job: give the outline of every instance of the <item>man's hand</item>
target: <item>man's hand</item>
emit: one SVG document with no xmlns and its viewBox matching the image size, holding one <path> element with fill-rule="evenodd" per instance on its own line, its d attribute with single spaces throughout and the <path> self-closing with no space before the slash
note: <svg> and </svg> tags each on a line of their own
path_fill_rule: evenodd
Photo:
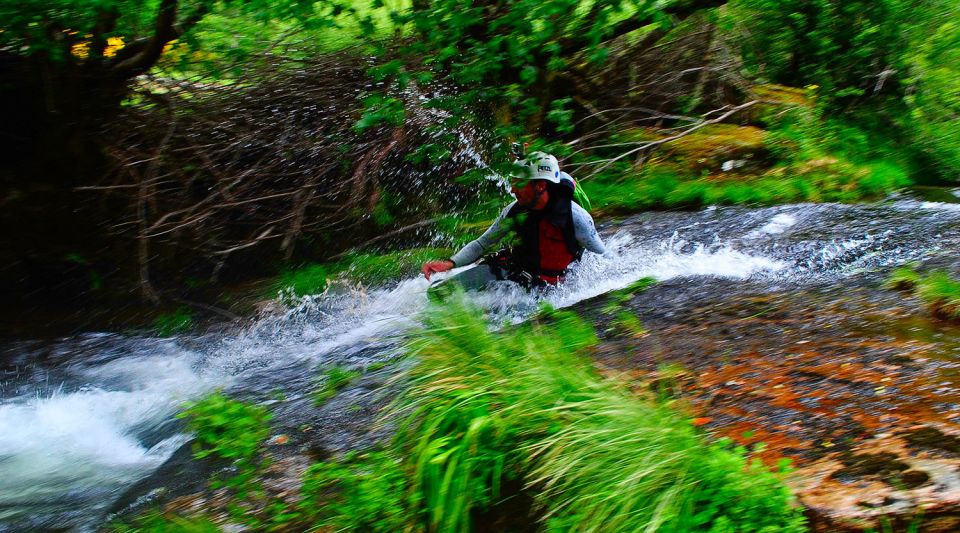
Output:
<svg viewBox="0 0 960 533">
<path fill-rule="evenodd" d="M 455 264 L 449 260 L 443 260 L 441 261 L 430 261 L 423 264 L 422 271 L 427 280 L 430 280 L 431 275 L 435 273 L 444 272 L 448 271 L 455 267 Z"/>
</svg>

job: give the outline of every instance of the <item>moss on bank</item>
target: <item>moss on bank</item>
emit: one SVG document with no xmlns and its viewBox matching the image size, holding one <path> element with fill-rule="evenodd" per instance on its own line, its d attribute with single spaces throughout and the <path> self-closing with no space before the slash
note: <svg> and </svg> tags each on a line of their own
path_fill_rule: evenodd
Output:
<svg viewBox="0 0 960 533">
<path fill-rule="evenodd" d="M 632 162 L 618 161 L 595 176 L 589 176 L 590 169 L 615 153 L 602 150 L 574 157 L 572 163 L 581 165 L 581 183 L 592 199 L 598 214 L 625 213 L 647 209 L 703 207 L 709 205 L 768 205 L 797 202 L 850 202 L 876 200 L 895 190 L 911 184 L 909 159 L 906 149 L 879 131 L 866 129 L 841 120 L 822 118 L 811 92 L 787 87 L 761 86 L 758 90 L 765 103 L 754 113 L 745 117 L 751 124 L 710 124 L 658 146 L 651 152 L 638 152 L 640 159 Z M 641 145 L 675 136 L 680 129 L 634 128 L 611 137 L 609 146 Z"/>
</svg>

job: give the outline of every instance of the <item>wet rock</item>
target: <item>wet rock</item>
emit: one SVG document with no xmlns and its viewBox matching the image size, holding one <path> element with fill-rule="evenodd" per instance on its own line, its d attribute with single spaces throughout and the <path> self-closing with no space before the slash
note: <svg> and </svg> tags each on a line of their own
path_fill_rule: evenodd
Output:
<svg viewBox="0 0 960 533">
<path fill-rule="evenodd" d="M 868 476 L 879 476 L 883 478 L 888 478 L 909 469 L 909 465 L 898 460 L 897 455 L 887 452 L 873 454 L 851 454 L 844 456 L 840 459 L 845 467 L 832 473 L 831 477 L 843 481 L 851 478 L 856 479 Z"/>
<path fill-rule="evenodd" d="M 151 507 L 169 500 L 181 494 L 205 492 L 210 475 L 226 465 L 209 460 L 194 460 L 192 452 L 192 442 L 188 442 L 175 451 L 163 465 L 125 491 L 112 505 L 108 514 L 114 516 L 133 516 Z"/>
<path fill-rule="evenodd" d="M 903 484 L 905 488 L 911 489 L 916 488 L 925 484 L 931 479 L 928 473 L 917 470 L 909 470 L 901 473 L 897 478 L 899 482 Z"/>
<path fill-rule="evenodd" d="M 945 434 L 933 427 L 924 427 L 903 433 L 905 439 L 912 447 L 939 451 L 954 455 L 960 455 L 960 437 Z"/>
</svg>

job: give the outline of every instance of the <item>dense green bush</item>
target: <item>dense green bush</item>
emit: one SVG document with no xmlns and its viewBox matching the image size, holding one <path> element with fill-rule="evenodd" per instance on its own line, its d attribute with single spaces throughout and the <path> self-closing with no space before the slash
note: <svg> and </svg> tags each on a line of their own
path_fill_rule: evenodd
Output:
<svg viewBox="0 0 960 533">
<path fill-rule="evenodd" d="M 754 76 L 774 82 L 797 87 L 817 84 L 831 102 L 875 92 L 881 73 L 888 69 L 899 69 L 906 36 L 904 26 L 910 24 L 916 13 L 914 4 L 900 0 L 736 0 L 730 4 L 723 21 L 735 34 L 747 67 L 751 69 Z M 887 86 L 896 85 L 892 78 Z"/>
<path fill-rule="evenodd" d="M 732 41 L 741 45 L 741 55 L 752 78 L 795 86 L 816 88 L 823 108 L 833 117 L 849 121 L 845 126 L 863 129 L 871 137 L 859 139 L 875 143 L 878 137 L 900 137 L 898 152 L 916 158 L 918 149 L 925 159 L 914 162 L 920 171 L 955 180 L 960 178 L 960 132 L 955 117 L 960 109 L 958 86 L 960 82 L 960 27 L 954 22 L 960 14 L 958 3 L 947 0 L 926 0 L 922 2 L 906 2 L 902 0 L 856 1 L 812 0 L 732 1 L 720 22 Z M 841 133 L 836 137 L 845 141 L 856 141 L 850 135 Z M 845 145 L 861 151 L 863 146 Z"/>
<path fill-rule="evenodd" d="M 945 14 L 944 22 L 929 35 L 922 36 L 917 46 L 910 51 L 908 58 L 912 88 L 905 98 L 911 110 L 909 127 L 913 130 L 915 141 L 934 163 L 934 170 L 947 179 L 960 180 L 960 122 L 957 118 L 960 114 L 960 23 L 956 23 L 960 15 L 960 8 L 955 5 L 952 15 Z"/>
</svg>

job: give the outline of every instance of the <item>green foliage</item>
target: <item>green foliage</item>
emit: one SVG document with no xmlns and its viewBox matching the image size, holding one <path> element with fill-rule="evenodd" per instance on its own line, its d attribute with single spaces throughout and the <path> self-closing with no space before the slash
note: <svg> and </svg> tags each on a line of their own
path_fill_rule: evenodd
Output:
<svg viewBox="0 0 960 533">
<path fill-rule="evenodd" d="M 0 46 L 24 55 L 43 55 L 57 62 L 78 62 L 94 60 L 106 60 L 116 62 L 129 57 L 123 50 L 124 46 L 153 37 L 158 25 L 161 2 L 157 0 L 32 0 L 27 3 L 6 1 L 0 2 L 0 19 L 4 20 L 4 29 L 0 34 Z M 195 0 L 178 0 L 171 3 L 177 17 L 171 21 L 182 32 L 181 39 L 191 49 L 196 43 L 189 32 L 207 16 L 226 15 L 220 22 L 227 24 L 231 18 L 243 20 L 248 35 L 272 22 L 281 21 L 295 21 L 312 28 L 331 25 L 333 14 L 352 8 L 351 4 L 330 1 L 316 2 L 283 1 Z M 240 49 L 247 53 L 251 49 Z M 168 40 L 177 34 L 171 34 Z"/>
<path fill-rule="evenodd" d="M 792 500 L 789 490 L 780 479 L 790 471 L 786 463 L 780 465 L 779 475 L 772 474 L 759 459 L 747 460 L 747 450 L 742 447 L 731 447 L 729 441 L 721 441 L 706 446 L 703 453 L 697 455 L 691 465 L 692 478 L 699 481 L 687 508 L 689 512 L 679 515 L 676 531 L 703 531 L 713 533 L 736 533 L 750 531 L 768 533 L 791 531 L 799 532 L 806 531 L 805 520 L 799 508 L 786 512 L 782 503 Z"/>
<path fill-rule="evenodd" d="M 129 521 L 112 522 L 106 529 L 112 533 L 220 533 L 221 529 L 209 519 L 205 517 L 187 517 L 166 515 L 158 511 L 152 511 Z"/>
<path fill-rule="evenodd" d="M 289 270 L 282 273 L 274 284 L 272 289 L 298 297 L 323 293 L 330 281 L 341 278 L 369 286 L 377 286 L 417 273 L 423 262 L 440 257 L 449 257 L 451 250 L 444 248 L 418 248 L 391 252 L 383 254 L 359 253 L 352 254 L 334 263 L 308 265 L 295 270 Z"/>
<path fill-rule="evenodd" d="M 269 433 L 268 423 L 271 417 L 264 408 L 231 399 L 220 392 L 215 392 L 187 405 L 185 410 L 177 417 L 186 419 L 190 430 L 195 433 L 194 456 L 198 459 L 210 457 L 237 462 L 250 462 L 255 458 L 262 443 Z"/>
<path fill-rule="evenodd" d="M 927 0 L 919 3 L 900 0 L 860 0 L 854 1 L 812 0 L 736 0 L 725 10 L 721 23 L 731 37 L 740 45 L 745 64 L 755 77 L 798 87 L 807 86 L 816 90 L 822 107 L 834 115 L 845 116 L 859 108 L 867 111 L 855 119 L 873 133 L 909 136 L 900 150 L 918 160 L 924 173 L 956 181 L 960 175 L 960 128 L 954 118 L 960 108 L 958 85 L 960 78 L 960 26 L 954 22 L 960 14 L 957 3 L 946 0 Z M 879 128 L 867 125 L 864 115 L 883 118 Z"/>
<path fill-rule="evenodd" d="M 917 11 L 913 3 L 900 0 L 738 0 L 731 3 L 722 23 L 731 29 L 747 65 L 757 76 L 774 82 L 797 87 L 817 84 L 828 101 L 861 96 L 876 90 L 880 73 L 886 69 L 898 69 L 905 36 L 904 27 L 914 22 Z"/>
<path fill-rule="evenodd" d="M 935 169 L 946 179 L 960 180 L 960 121 L 956 120 L 960 112 L 960 25 L 956 22 L 960 16 L 960 9 L 954 4 L 952 15 L 946 13 L 939 25 L 931 33 L 916 37 L 919 41 L 908 56 L 912 89 L 905 98 L 910 109 L 912 121 L 908 124 L 913 130 L 917 144 L 935 163 Z"/>
<path fill-rule="evenodd" d="M 230 462 L 232 476 L 222 479 L 218 476 L 211 481 L 212 488 L 226 487 L 232 491 L 232 497 L 227 506 L 232 519 L 256 528 L 261 525 L 261 516 L 251 511 L 265 498 L 265 492 L 260 481 L 263 475 L 263 468 L 270 462 L 260 456 L 263 441 L 267 438 L 270 429 L 268 425 L 271 415 L 264 408 L 229 398 L 218 391 L 187 405 L 185 410 L 177 417 L 187 419 L 187 426 L 195 435 L 193 446 L 194 459 L 210 458 Z M 282 516 L 281 511 L 273 513 L 274 517 Z"/>
<path fill-rule="evenodd" d="M 187 307 L 181 306 L 171 313 L 165 313 L 158 316 L 154 321 L 153 328 L 157 335 L 163 337 L 168 337 L 188 331 L 193 325 L 193 315 L 191 310 Z"/>
<path fill-rule="evenodd" d="M 611 324 L 618 333 L 629 336 L 638 337 L 645 335 L 647 331 L 642 322 L 637 316 L 626 311 L 619 311 L 616 315 Z"/>
<path fill-rule="evenodd" d="M 490 145 L 499 145 L 502 140 L 535 131 L 542 137 L 549 139 L 571 133 L 574 127 L 572 99 L 563 77 L 576 65 L 585 77 L 608 61 L 613 38 L 656 25 L 668 30 L 672 23 L 666 11 L 682 4 L 677 2 L 656 5 L 640 0 L 518 0 L 509 2 L 465 3 L 459 0 L 440 0 L 432 2 L 417 2 L 390 10 L 390 16 L 408 39 L 400 51 L 404 61 L 404 69 L 393 59 L 386 61 L 372 72 L 377 81 L 392 80 L 396 88 L 404 88 L 412 77 L 442 81 L 456 92 L 445 91 L 425 104 L 448 113 L 448 126 L 468 121 L 481 124 L 494 138 Z M 511 160 L 505 149 L 495 150 L 492 159 L 495 167 Z M 535 143 L 530 149 L 549 148 Z"/>
<path fill-rule="evenodd" d="M 916 270 L 916 265 L 909 265 L 907 266 L 899 267 L 893 271 L 884 284 L 886 288 L 898 290 L 913 290 L 921 280 L 921 276 Z"/>
<path fill-rule="evenodd" d="M 324 372 L 324 379 L 322 387 L 313 393 L 314 402 L 319 405 L 324 403 L 353 382 L 356 378 L 360 376 L 360 372 L 340 366 L 332 366 Z"/>
<path fill-rule="evenodd" d="M 949 319 L 960 319 L 960 281 L 954 280 L 947 271 L 934 271 L 922 278 L 917 285 L 917 294 L 930 306 L 932 311 L 939 317 Z"/>
<path fill-rule="evenodd" d="M 282 273 L 273 288 L 280 292 L 289 292 L 298 297 L 322 293 L 326 288 L 330 279 L 344 268 L 340 263 L 332 264 L 313 264 L 294 270 L 289 270 Z"/>
<path fill-rule="evenodd" d="M 335 531 L 362 531 L 392 533 L 407 530 L 412 518 L 408 501 L 409 488 L 399 459 L 388 451 L 374 451 L 361 454 L 352 453 L 337 461 L 318 463 L 310 467 L 305 474 L 301 492 L 302 498 L 298 508 L 303 518 L 315 527 L 330 528 Z"/>
<path fill-rule="evenodd" d="M 70 253 L 64 258 L 68 262 L 77 265 L 86 270 L 89 282 L 89 287 L 91 291 L 96 291 L 103 288 L 103 278 L 81 254 L 77 253 Z"/>
<path fill-rule="evenodd" d="M 547 529 L 587 531 L 803 531 L 803 516 L 794 506 L 780 476 L 745 460 L 743 450 L 731 449 L 723 443 L 705 445 L 688 421 L 664 405 L 633 396 L 599 377 L 579 352 L 597 342 L 591 328 L 569 312 L 548 312 L 542 320 L 500 333 L 492 332 L 478 315 L 453 299 L 446 302 L 446 311 L 429 314 L 427 331 L 411 344 L 419 362 L 409 372 L 410 387 L 398 404 L 409 415 L 398 435 L 398 445 L 407 453 L 414 468 L 413 489 L 420 493 L 432 528 L 462 530 L 469 524 L 470 510 L 488 508 L 497 502 L 501 480 L 521 476 L 526 484 L 538 490 L 537 499 L 551 517 Z"/>
<path fill-rule="evenodd" d="M 373 94 L 363 99 L 363 108 L 361 117 L 354 126 L 354 130 L 359 133 L 371 128 L 383 125 L 394 127 L 398 127 L 404 123 L 405 115 L 405 110 L 402 100 L 377 94 Z"/>
<path fill-rule="evenodd" d="M 611 314 L 616 314 L 621 310 L 622 306 L 628 303 L 636 295 L 644 291 L 656 283 L 656 279 L 648 276 L 633 282 L 626 287 L 607 293 L 608 304 L 604 307 L 604 312 Z"/>
<path fill-rule="evenodd" d="M 737 204 L 767 205 L 803 201 L 828 201 L 849 202 L 877 199 L 911 183 L 909 158 L 896 140 L 879 133 L 880 126 L 864 129 L 859 121 L 822 118 L 822 111 L 810 106 L 797 106 L 780 112 L 766 119 L 768 129 L 740 128 L 726 125 L 678 140 L 661 148 L 665 153 L 636 170 L 628 166 L 579 182 L 592 196 L 599 212 L 628 212 L 652 208 Z M 719 168 L 721 160 L 755 157 L 759 159 L 772 159 L 774 164 L 754 162 L 749 171 L 724 172 Z M 639 133 L 633 130 L 630 137 L 638 137 Z"/>
</svg>

